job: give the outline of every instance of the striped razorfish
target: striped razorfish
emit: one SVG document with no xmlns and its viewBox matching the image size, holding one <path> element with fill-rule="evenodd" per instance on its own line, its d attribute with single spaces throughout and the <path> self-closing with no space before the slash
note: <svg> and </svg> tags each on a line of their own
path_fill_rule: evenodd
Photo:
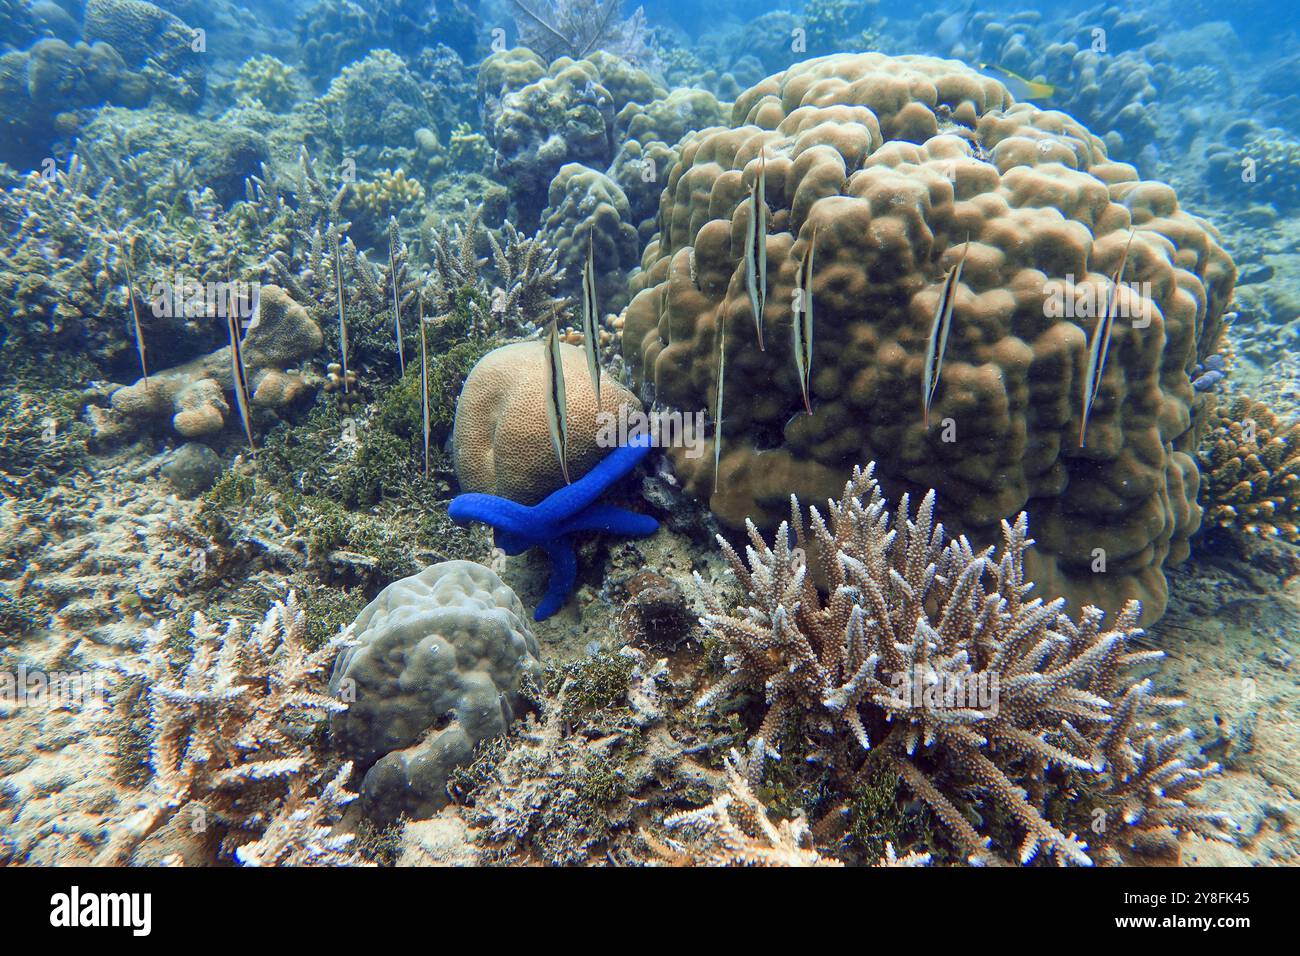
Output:
<svg viewBox="0 0 1300 956">
<path fill-rule="evenodd" d="M 255 458 L 256 452 L 251 426 L 250 407 L 250 395 L 246 369 L 242 354 L 242 335 L 240 323 L 239 309 L 229 308 L 227 317 L 230 339 L 233 391 L 238 409 L 251 451 Z M 260 286 L 254 293 L 254 311 L 249 323 L 250 328 L 256 325 L 260 318 Z"/>
<path fill-rule="evenodd" d="M 394 247 L 396 240 L 396 219 L 390 219 L 390 238 L 389 249 L 390 271 L 392 288 L 393 310 L 395 333 L 400 369 L 404 376 L 405 370 L 404 353 L 398 296 L 398 278 L 395 260 Z"/>
<path fill-rule="evenodd" d="M 715 414 L 714 459 L 715 471 L 713 492 L 717 493 L 719 486 L 719 472 L 722 437 L 725 367 L 725 325 L 728 313 L 729 299 L 724 298 L 722 305 L 717 334 L 718 338 L 718 363 Z"/>
<path fill-rule="evenodd" d="M 1100 391 L 1114 320 L 1118 311 L 1118 292 L 1135 232 L 1131 230 L 1117 270 L 1112 277 L 1106 294 L 1104 306 L 1097 320 L 1090 343 L 1084 382 L 1084 404 L 1079 439 L 1080 449 L 1085 447 L 1086 430 L 1093 405 Z"/>
<path fill-rule="evenodd" d="M 600 382 L 601 372 L 598 351 L 598 337 L 599 319 L 594 268 L 594 252 L 592 235 L 589 230 L 587 255 L 582 274 L 582 329 L 588 369 L 591 377 L 596 410 L 601 409 L 600 391 Z"/>
<path fill-rule="evenodd" d="M 341 249 L 336 237 L 334 244 L 334 251 L 336 274 L 337 297 L 339 316 L 340 348 L 341 352 L 341 371 L 344 393 L 348 393 L 348 342 L 347 329 L 344 312 Z"/>
<path fill-rule="evenodd" d="M 925 427 L 929 429 L 931 405 L 937 390 L 954 311 L 956 292 L 969 248 L 969 237 L 958 262 L 947 272 L 938 300 L 929 336 L 923 372 L 923 414 Z"/>
<path fill-rule="evenodd" d="M 123 267 L 127 281 L 127 286 L 126 290 L 132 313 L 134 332 L 142 371 L 144 388 L 148 390 L 149 386 L 149 378 L 142 330 L 135 298 L 134 284 L 130 269 L 130 255 L 128 249 L 122 248 Z M 133 242 L 129 245 L 133 247 Z"/>
<path fill-rule="evenodd" d="M 421 354 L 420 381 L 423 427 L 424 457 L 424 475 L 426 482 L 429 478 L 430 466 L 430 414 L 428 397 L 427 358 L 426 334 L 423 310 L 423 296 L 417 293 Z"/>
<path fill-rule="evenodd" d="M 567 464 L 568 433 L 567 428 L 567 407 L 564 374 L 558 327 L 558 317 L 553 316 L 550 322 L 544 352 L 546 372 L 546 388 L 545 403 L 548 427 L 553 447 L 559 461 L 566 484 L 571 484 Z"/>
<path fill-rule="evenodd" d="M 813 296 L 812 285 L 817 227 L 814 225 L 807 249 L 799 266 L 796 280 L 795 307 L 792 314 L 793 351 L 804 403 L 808 414 L 812 415 L 810 396 L 811 367 L 813 350 Z"/>
<path fill-rule="evenodd" d="M 755 323 L 759 348 L 764 351 L 763 320 L 765 306 L 767 261 L 766 252 L 767 224 L 767 207 L 765 201 L 765 152 L 760 151 L 759 170 L 750 191 L 750 212 L 746 232 L 745 265 L 745 280 Z"/>
</svg>

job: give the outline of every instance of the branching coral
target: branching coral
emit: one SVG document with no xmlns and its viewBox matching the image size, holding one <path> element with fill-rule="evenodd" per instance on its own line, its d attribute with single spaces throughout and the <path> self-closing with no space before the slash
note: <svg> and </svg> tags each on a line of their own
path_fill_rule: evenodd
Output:
<svg viewBox="0 0 1300 956">
<path fill-rule="evenodd" d="M 1043 851 L 1060 863 L 1090 864 L 1088 845 L 1050 820 L 1054 795 L 1071 788 L 1077 812 L 1090 813 L 1101 848 L 1152 846 L 1173 831 L 1217 832 L 1225 820 L 1183 799 L 1218 767 L 1197 768 L 1180 752 L 1186 736 L 1164 730 L 1150 717 L 1179 703 L 1155 696 L 1150 680 L 1130 680 L 1125 672 L 1162 654 L 1133 649 L 1140 607 L 1131 601 L 1108 630 L 1098 608 L 1084 607 L 1077 624 L 1064 613 L 1064 600 L 1030 599 L 1023 563 L 1030 544 L 1026 515 L 1003 525 L 1004 547 L 975 553 L 966 538 L 949 539 L 934 521 L 935 495 L 928 493 L 913 519 L 904 495 L 892 523 L 871 468 L 856 469 L 838 502 L 829 502 L 828 521 L 813 507 L 807 531 L 796 499 L 791 501 L 796 548 L 784 522 L 770 548 L 751 523 L 747 562 L 722 538 L 723 552 L 747 595 L 741 607 L 726 612 L 712 593 L 702 624 L 724 647 L 727 674 L 697 702 L 705 707 L 737 689 L 757 690 L 769 705 L 754 745 L 772 753 L 784 730 L 795 726 L 814 742 L 810 758 L 851 785 L 882 760 L 943 823 L 965 857 L 984 860 L 990 844 L 958 805 L 958 794 L 972 794 L 985 820 L 993 813 L 1009 818 L 1023 839 L 1014 857 L 1027 863 Z M 826 585 L 827 597 L 814 585 L 814 575 Z"/>
<path fill-rule="evenodd" d="M 423 241 L 434 264 L 425 291 L 434 308 L 428 313 L 437 324 L 468 319 L 473 331 L 485 334 L 521 335 L 565 311 L 570 301 L 556 293 L 565 271 L 559 265 L 559 253 L 540 238 L 523 236 L 507 219 L 499 233 L 486 232 L 491 252 L 491 268 L 502 285 L 492 286 L 489 281 L 488 258 L 476 255 L 480 225 L 480 209 L 472 209 L 465 221 L 427 230 Z"/>
<path fill-rule="evenodd" d="M 1200 451 L 1203 479 L 1202 490 L 1208 523 L 1264 537 L 1279 537 L 1291 543 L 1300 543 L 1300 421 L 1286 425 L 1267 406 L 1241 395 L 1210 413 L 1209 429 Z"/>
<path fill-rule="evenodd" d="M 249 861 L 339 851 L 342 846 L 322 839 L 313 829 L 324 824 L 325 804 L 338 805 L 341 784 L 334 773 L 318 799 L 309 794 L 327 768 L 309 739 L 325 715 L 345 710 L 347 705 L 325 694 L 324 672 L 347 641 L 342 635 L 314 651 L 308 649 L 306 619 L 292 591 L 246 636 L 237 620 L 220 630 L 197 612 L 194 617 L 192 654 L 177 671 L 168 659 L 165 628 L 158 626 L 145 633 L 140 654 L 117 665 L 128 680 L 115 695 L 117 705 L 127 718 L 143 706 L 152 777 L 141 796 L 141 810 L 110 836 L 97 861 L 106 864 L 125 863 L 140 844 L 184 810 L 194 830 L 204 831 L 220 858 L 235 857 L 246 844 L 254 843 L 245 855 Z M 290 849 L 295 830 L 309 843 Z"/>
<path fill-rule="evenodd" d="M 807 822 L 801 818 L 774 823 L 769 819 L 767 809 L 754 793 L 741 770 L 742 763 L 734 752 L 726 764 L 727 790 L 704 807 L 675 814 L 664 819 L 664 826 L 680 838 L 661 840 L 644 831 L 642 837 L 655 853 L 674 865 L 771 867 L 840 866 L 840 861 L 822 856 L 815 848 Z"/>
</svg>

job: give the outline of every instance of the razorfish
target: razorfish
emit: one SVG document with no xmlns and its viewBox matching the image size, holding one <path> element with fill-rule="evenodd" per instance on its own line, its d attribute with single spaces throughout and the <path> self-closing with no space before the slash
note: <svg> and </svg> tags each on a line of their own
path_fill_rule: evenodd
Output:
<svg viewBox="0 0 1300 956">
<path fill-rule="evenodd" d="M 751 212 L 746 229 L 745 267 L 746 285 L 754 318 L 759 348 L 765 350 L 763 332 L 763 317 L 765 305 L 767 260 L 766 253 L 767 223 L 767 209 L 765 201 L 765 153 L 761 151 L 759 170 L 750 191 Z"/>
<path fill-rule="evenodd" d="M 242 335 L 240 327 L 240 318 L 236 309 L 229 309 L 228 314 L 228 326 L 230 337 L 233 391 L 240 416 L 254 458 L 256 451 L 251 427 L 250 406 L 250 396 L 246 369 L 242 354 Z M 256 325 L 260 317 L 260 294 L 255 297 L 254 313 L 249 323 L 250 327 Z"/>
<path fill-rule="evenodd" d="M 423 296 L 417 295 L 419 306 L 418 313 L 421 353 L 420 382 L 423 425 L 424 457 L 424 477 L 428 480 L 430 468 L 430 414 L 428 397 L 427 356 L 426 331 L 423 310 Z"/>
<path fill-rule="evenodd" d="M 127 286 L 126 290 L 132 313 L 134 331 L 143 377 L 143 383 L 146 391 L 149 387 L 149 380 L 143 336 L 137 305 L 135 300 L 134 285 L 129 265 L 129 255 L 123 248 L 123 267 L 127 281 Z"/>
<path fill-rule="evenodd" d="M 930 410 L 938 386 L 954 311 L 956 292 L 969 248 L 969 237 L 958 262 L 947 272 L 938 300 L 929 335 L 923 373 L 923 409 L 924 425 L 928 430 L 930 423 Z"/>
<path fill-rule="evenodd" d="M 1084 403 L 1079 440 L 1080 449 L 1085 447 L 1086 430 L 1093 405 L 1100 391 L 1113 325 L 1118 309 L 1118 292 L 1135 232 L 1131 230 L 1118 267 L 1111 279 L 1105 299 L 1105 305 L 1096 323 L 1090 343 L 1084 382 Z"/>
<path fill-rule="evenodd" d="M 404 353 L 398 296 L 398 279 L 393 246 L 395 241 L 395 222 L 394 229 L 390 235 L 389 254 L 392 289 L 394 323 L 398 357 L 401 372 L 404 376 L 405 370 Z"/>
<path fill-rule="evenodd" d="M 344 310 L 341 253 L 337 240 L 334 245 L 339 322 L 341 361 L 341 371 L 344 393 L 348 393 L 348 338 Z"/>
<path fill-rule="evenodd" d="M 558 328 L 558 318 L 553 317 L 550 323 L 545 350 L 546 384 L 545 404 L 548 427 L 552 444 L 560 464 L 565 483 L 571 483 L 567 465 L 567 450 L 568 442 L 566 393 L 562 358 Z"/>
<path fill-rule="evenodd" d="M 813 295 L 812 286 L 817 228 L 814 225 L 807 249 L 799 266 L 796 281 L 796 300 L 797 308 L 793 310 L 792 321 L 793 350 L 804 403 L 807 413 L 811 415 L 810 389 L 813 342 Z"/>
<path fill-rule="evenodd" d="M 592 236 L 589 230 L 587 255 L 582 274 L 582 328 L 585 352 L 595 398 L 595 406 L 598 412 L 601 408 L 600 389 L 600 380 L 601 372 L 598 351 L 598 338 L 599 316 L 596 294 L 594 266 L 594 252 Z"/>
<path fill-rule="evenodd" d="M 715 469 L 713 492 L 717 493 L 719 486 L 720 453 L 722 440 L 722 419 L 724 395 L 725 359 L 725 325 L 727 317 L 729 300 L 724 298 L 722 305 L 717 334 L 718 338 L 718 358 L 717 389 L 715 405 L 714 461 Z"/>
</svg>

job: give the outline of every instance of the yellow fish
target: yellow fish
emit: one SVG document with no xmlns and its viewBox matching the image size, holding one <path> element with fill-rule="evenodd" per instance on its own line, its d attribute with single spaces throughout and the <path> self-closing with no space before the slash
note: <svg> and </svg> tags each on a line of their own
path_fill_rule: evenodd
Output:
<svg viewBox="0 0 1300 956">
<path fill-rule="evenodd" d="M 994 64 L 980 63 L 979 72 L 1002 83 L 1017 101 L 1047 100 L 1055 95 L 1056 89 L 1052 84 L 1028 79 L 1005 68 Z"/>
</svg>

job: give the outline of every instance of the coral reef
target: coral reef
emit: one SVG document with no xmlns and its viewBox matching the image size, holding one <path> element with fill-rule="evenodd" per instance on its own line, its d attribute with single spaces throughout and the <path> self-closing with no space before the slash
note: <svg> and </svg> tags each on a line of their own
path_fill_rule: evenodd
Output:
<svg viewBox="0 0 1300 956">
<path fill-rule="evenodd" d="M 1300 422 L 1286 424 L 1266 406 L 1247 397 L 1239 395 L 1210 412 L 1208 428 L 1201 447 L 1202 493 L 1206 524 L 1264 537 L 1277 537 L 1294 544 L 1300 542 Z"/>
<path fill-rule="evenodd" d="M 1168 596 L 1162 564 L 1181 559 L 1199 522 L 1190 370 L 1216 349 L 1236 271 L 1209 224 L 1181 210 L 1171 187 L 1139 180 L 1132 167 L 1108 161 L 1101 142 L 1063 114 L 1012 103 L 1003 85 L 951 61 L 861 53 L 809 60 L 750 89 L 735 104 L 730 128 L 703 131 L 687 140 L 660 201 L 661 233 L 645 250 L 637 295 L 624 314 L 623 349 L 641 393 L 673 409 L 713 408 L 719 324 L 726 313 L 727 394 L 747 397 L 723 410 L 721 474 L 713 475 L 711 454 L 689 462 L 679 450 L 668 451 L 686 487 L 733 528 L 749 517 L 770 530 L 790 492 L 810 500 L 832 495 L 857 460 L 876 459 L 888 488 L 937 488 L 943 518 L 965 533 L 992 540 L 999 520 L 1027 508 L 1040 538 L 1030 568 L 1043 588 L 1113 612 L 1137 597 L 1149 621 L 1160 617 Z M 1129 320 L 1118 323 L 1086 448 L 1080 448 L 1080 392 L 1093 313 L 1133 232 L 1125 276 Z M 923 356 L 942 278 L 963 254 L 967 259 L 937 402 L 936 427 L 927 430 L 920 412 Z M 789 351 L 790 296 L 816 229 L 816 346 L 812 364 L 813 415 L 801 414 L 800 381 Z M 768 350 L 757 349 L 741 251 L 761 155 L 766 169 Z M 1093 571 L 1100 553 L 1107 573 Z"/>
<path fill-rule="evenodd" d="M 330 681 L 331 690 L 351 703 L 332 723 L 331 736 L 361 772 L 361 807 L 370 818 L 392 823 L 399 815 L 426 816 L 447 803 L 446 784 L 452 770 L 469 762 L 476 743 L 503 733 L 524 707 L 522 690 L 527 679 L 540 675 L 539 650 L 517 597 L 491 570 L 468 561 L 434 564 L 418 574 L 389 585 L 359 616 L 351 628 L 357 644 L 340 655 Z"/>
<path fill-rule="evenodd" d="M 87 0 L 83 20 L 83 36 L 88 43 L 102 41 L 111 45 L 130 69 L 144 69 L 176 80 L 170 91 L 174 100 L 189 107 L 195 106 L 205 93 L 207 67 L 203 53 L 193 47 L 194 36 L 192 28 L 173 14 L 145 0 Z"/>
<path fill-rule="evenodd" d="M 810 534 L 795 500 L 790 501 L 796 549 L 784 522 L 769 547 L 751 524 L 747 563 L 722 537 L 719 541 L 743 592 L 739 607 L 727 612 L 713 593 L 703 624 L 723 644 L 726 675 L 697 701 L 703 708 L 742 688 L 759 692 L 768 706 L 751 744 L 758 759 L 765 753 L 791 762 L 794 754 L 775 754 L 775 745 L 791 725 L 810 741 L 809 763 L 828 767 L 845 785 L 880 760 L 941 820 L 962 856 L 978 859 L 991 850 L 1026 864 L 1043 853 L 1058 863 L 1088 864 L 1123 851 L 1167 850 L 1178 833 L 1215 834 L 1226 821 L 1184 799 L 1219 768 L 1199 768 L 1184 751 L 1189 733 L 1166 730 L 1153 718 L 1178 703 L 1155 695 L 1151 680 L 1131 676 L 1135 666 L 1163 655 L 1137 649 L 1139 607 L 1130 603 L 1107 630 L 1100 610 L 1086 606 L 1075 621 L 1063 612 L 1064 600 L 1030 599 L 1023 558 L 1030 546 L 1025 515 L 1003 525 L 1004 547 L 975 553 L 966 538 L 950 539 L 933 520 L 935 495 L 929 492 L 912 518 L 905 495 L 892 522 L 871 468 L 857 470 L 825 517 L 813 508 Z M 982 818 L 1012 821 L 996 848 L 953 800 L 958 793 L 973 794 Z M 1099 811 L 1103 821 L 1091 845 L 1063 827 L 1077 826 Z M 1054 820 L 1065 792 L 1077 817 Z M 814 567 L 826 582 L 826 597 L 813 584 Z"/>
<path fill-rule="evenodd" d="M 620 18 L 621 0 L 510 0 L 522 43 L 549 60 L 564 56 L 580 59 L 600 50 L 616 54 L 639 66 L 653 66 L 656 60 L 653 31 L 647 27 L 643 10 L 639 5 L 627 21 Z"/>
<path fill-rule="evenodd" d="M 485 355 L 469 374 L 457 403 L 452 445 L 457 474 L 463 491 L 487 493 L 531 506 L 565 485 L 564 475 L 552 447 L 543 403 L 546 368 L 543 342 L 529 341 L 505 345 Z M 567 402 L 569 475 L 575 479 L 589 472 L 610 450 L 599 443 L 602 428 L 596 413 L 605 412 L 616 424 L 620 416 L 642 411 L 640 401 L 603 371 L 598 407 L 582 348 L 560 344 Z"/>
</svg>

